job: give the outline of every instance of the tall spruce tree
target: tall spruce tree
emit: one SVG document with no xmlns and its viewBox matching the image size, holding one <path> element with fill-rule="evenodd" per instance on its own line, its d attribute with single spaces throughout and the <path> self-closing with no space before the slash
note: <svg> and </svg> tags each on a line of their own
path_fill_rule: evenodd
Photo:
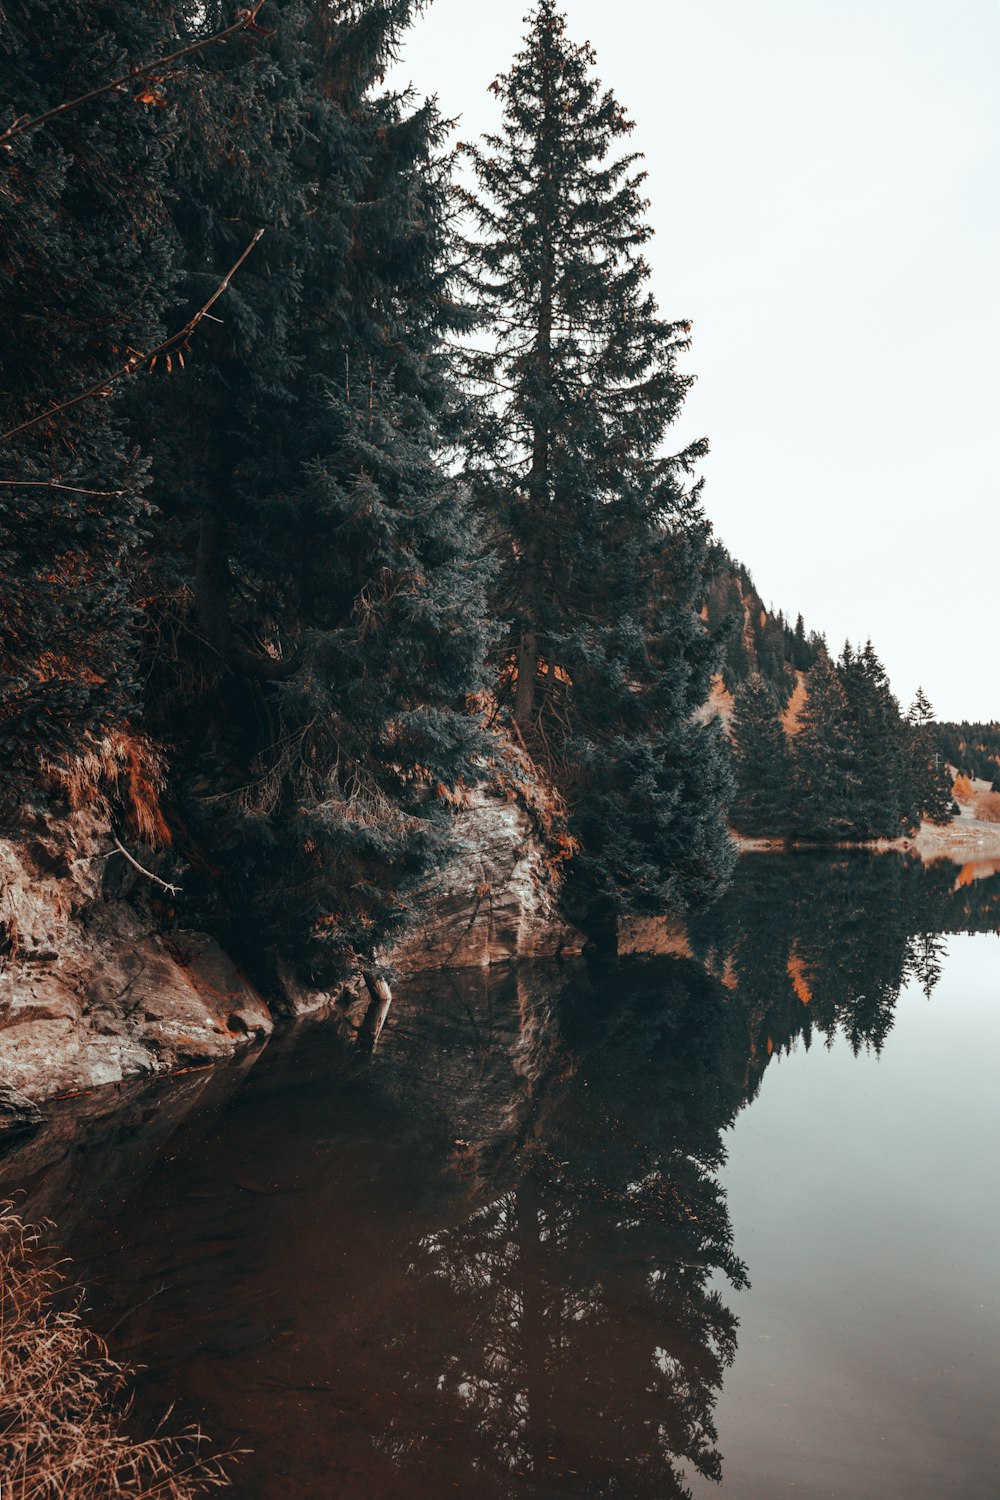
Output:
<svg viewBox="0 0 1000 1500">
<path fill-rule="evenodd" d="M 805 631 L 804 622 L 802 614 L 798 613 L 795 624 L 791 652 L 791 658 L 794 668 L 799 671 L 807 670 L 811 664 L 811 654 Z"/>
<path fill-rule="evenodd" d="M 618 102 L 597 80 L 591 47 L 572 43 L 554 0 L 540 0 L 531 14 L 523 49 L 492 87 L 502 106 L 502 126 L 479 147 L 466 147 L 478 187 L 465 200 L 474 225 L 467 268 L 479 325 L 467 370 L 480 403 L 469 441 L 469 471 L 499 559 L 493 605 L 503 631 L 495 657 L 499 690 L 524 741 L 566 799 L 582 852 L 573 866 L 577 898 L 589 908 L 653 907 L 703 900 L 716 890 L 732 865 L 723 812 L 731 781 L 718 725 L 693 722 L 716 662 L 715 644 L 696 614 L 709 533 L 690 472 L 705 444 L 665 458 L 661 446 L 691 382 L 676 366 L 688 343 L 689 325 L 663 321 L 651 294 L 644 248 L 650 238 L 637 155 L 619 150 L 633 127 Z"/>
<path fill-rule="evenodd" d="M 795 832 L 806 838 L 832 841 L 859 837 L 859 753 L 850 706 L 839 673 L 825 653 L 819 656 L 808 677 L 808 695 L 793 742 L 795 773 Z"/>
<path fill-rule="evenodd" d="M 782 836 L 789 831 L 793 791 L 792 762 L 778 704 L 769 686 L 756 672 L 736 691 L 732 724 L 736 793 L 730 811 L 731 822 L 739 832 L 753 836 Z"/>
<path fill-rule="evenodd" d="M 173 792 L 192 834 L 202 920 L 223 922 L 237 946 L 323 982 L 358 962 L 366 966 L 407 913 L 402 891 L 444 854 L 448 817 L 440 792 L 475 774 L 479 740 L 466 696 L 479 688 L 484 639 L 483 566 L 460 492 L 436 459 L 453 394 L 441 339 L 459 313 L 450 292 L 445 236 L 448 209 L 436 111 L 380 89 L 380 80 L 415 4 L 278 0 L 269 9 L 270 41 L 238 39 L 224 51 L 199 55 L 203 86 L 174 159 L 185 306 L 198 305 L 207 277 L 265 229 L 218 326 L 176 389 L 173 435 L 158 442 L 157 486 L 162 542 L 148 560 L 159 630 L 149 649 L 161 730 L 180 744 Z M 208 0 L 198 24 L 213 29 L 221 7 Z"/>
<path fill-rule="evenodd" d="M 171 278 L 172 232 L 164 200 L 165 172 L 174 130 L 172 111 L 146 79 L 14 136 L 0 158 L 0 434 L 0 458 L 0 747 L 6 794 L 22 795 L 38 783 L 40 767 L 94 750 L 109 730 L 122 728 L 135 707 L 136 618 L 132 595 L 135 554 L 147 518 L 146 475 L 116 387 L 49 416 L 43 415 L 106 378 L 136 350 L 147 351 L 162 334 L 161 313 Z M 36 117 L 170 50 L 174 7 L 163 0 L 106 4 L 16 0 L 3 8 L 3 91 L 6 118 Z"/>
<path fill-rule="evenodd" d="M 856 653 L 846 644 L 838 670 L 849 708 L 852 738 L 857 750 L 856 779 L 853 817 L 859 837 L 896 837 L 917 820 L 908 771 L 904 725 L 885 670 L 869 639 L 862 650 Z"/>
<path fill-rule="evenodd" d="M 916 696 L 906 715 L 908 730 L 908 770 L 912 798 L 918 814 L 933 823 L 944 824 L 951 820 L 952 778 L 944 756 L 940 752 L 937 742 L 937 729 L 933 708 L 922 687 L 918 687 Z"/>
</svg>

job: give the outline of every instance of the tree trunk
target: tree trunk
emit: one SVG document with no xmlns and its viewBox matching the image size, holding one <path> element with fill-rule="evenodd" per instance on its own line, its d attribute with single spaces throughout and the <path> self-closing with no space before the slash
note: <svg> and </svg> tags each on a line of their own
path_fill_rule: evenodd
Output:
<svg viewBox="0 0 1000 1500">
<path fill-rule="evenodd" d="M 363 977 L 371 999 L 362 1023 L 359 1035 L 359 1047 L 372 1054 L 376 1048 L 392 1003 L 392 992 L 388 981 L 369 972 L 365 972 Z"/>
<path fill-rule="evenodd" d="M 515 722 L 522 733 L 528 729 L 534 716 L 536 678 L 538 655 L 537 636 L 533 629 L 527 629 L 521 633 L 517 661 L 517 675 L 514 708 Z"/>
<path fill-rule="evenodd" d="M 539 647 L 538 624 L 544 573 L 539 564 L 537 544 L 528 543 L 524 587 L 524 607 L 527 619 L 521 631 L 518 647 L 514 719 L 522 733 L 530 728 L 534 718 Z M 549 190 L 543 201 L 542 222 L 544 241 L 534 353 L 537 379 L 547 398 L 552 385 L 552 345 L 555 287 L 555 186 L 551 164 L 545 169 Z M 549 452 L 549 430 L 547 412 L 532 419 L 532 455 L 527 487 L 533 511 L 528 524 L 533 528 L 543 528 L 548 524 Z M 545 106 L 547 128 L 553 106 L 548 75 L 546 75 Z"/>
<path fill-rule="evenodd" d="M 199 530 L 195 575 L 195 613 L 204 635 L 230 669 L 251 679 L 263 681 L 283 681 L 294 675 L 301 663 L 301 652 L 297 649 L 288 657 L 275 657 L 250 650 L 234 637 L 230 614 L 231 577 L 228 556 L 228 529 L 225 520 L 207 507 L 202 514 Z"/>
<path fill-rule="evenodd" d="M 227 553 L 226 523 L 211 507 L 202 511 L 199 530 L 195 574 L 195 613 L 202 631 L 224 660 L 228 660 L 231 641 L 229 614 L 229 592 L 230 582 Z"/>
</svg>

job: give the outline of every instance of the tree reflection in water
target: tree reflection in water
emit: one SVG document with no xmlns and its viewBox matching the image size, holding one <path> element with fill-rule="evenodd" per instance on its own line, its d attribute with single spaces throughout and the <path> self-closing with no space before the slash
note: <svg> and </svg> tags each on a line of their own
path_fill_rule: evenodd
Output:
<svg viewBox="0 0 1000 1500">
<path fill-rule="evenodd" d="M 564 988 L 554 1022 L 558 1040 L 516 1154 L 515 1180 L 459 1225 L 421 1239 L 410 1267 L 414 1316 L 393 1352 L 412 1387 L 403 1410 L 446 1409 L 475 1430 L 475 1492 L 494 1495 L 688 1496 L 684 1471 L 722 1477 L 713 1412 L 723 1373 L 735 1356 L 737 1325 L 719 1287 L 747 1285 L 717 1174 L 723 1158 L 722 1132 L 755 1094 L 773 1053 L 842 1033 L 854 1051 L 885 1045 L 902 985 L 913 976 L 929 996 L 941 973 L 942 931 L 995 925 L 1000 899 L 991 881 L 969 895 L 949 864 L 927 868 L 902 858 L 856 855 L 838 860 L 746 860 L 728 896 L 692 928 L 692 947 L 702 961 L 672 960 L 595 969 Z M 396 1416 L 377 1440 L 382 1452 L 405 1471 L 426 1437 Z M 430 1344 L 443 1351 L 432 1377 L 411 1350 Z"/>
<path fill-rule="evenodd" d="M 239 1474 L 240 1496 L 429 1500 L 451 1492 L 481 1500 L 683 1497 L 695 1475 L 721 1476 L 714 1405 L 738 1336 L 729 1293 L 747 1282 L 718 1178 L 725 1130 L 757 1092 L 774 1056 L 843 1034 L 855 1050 L 885 1046 L 902 984 L 912 977 L 929 995 L 941 972 L 942 933 L 1000 928 L 1000 877 L 886 856 L 745 859 L 727 896 L 690 927 L 691 957 L 429 977 L 401 989 L 374 1059 L 321 1027 L 273 1045 L 245 1076 L 205 1075 L 203 1104 L 192 1079 L 138 1091 L 129 1112 L 95 1118 L 80 1100 L 0 1162 L 0 1192 L 31 1184 L 30 1202 L 73 1227 L 69 1246 L 118 1352 L 150 1366 L 140 1401 L 158 1414 L 174 1398 L 220 1442 L 250 1447 Z M 149 1163 L 150 1128 L 136 1114 L 164 1119 L 160 1159 Z"/>
<path fill-rule="evenodd" d="M 711 1280 L 717 1270 L 744 1284 L 723 1196 L 713 1176 L 721 1160 L 720 1129 L 732 1119 L 741 1099 L 740 1068 L 720 1079 L 720 1052 L 737 1059 L 735 1019 L 724 993 L 694 964 L 670 965 L 665 992 L 663 965 L 607 975 L 619 993 L 609 1007 L 605 984 L 576 982 L 562 994 L 559 1025 L 561 1046 L 518 1151 L 515 1180 L 459 1226 L 421 1240 L 410 1269 L 415 1317 L 394 1351 L 402 1370 L 421 1368 L 405 1345 L 440 1347 L 445 1355 L 427 1390 L 411 1391 L 405 1409 L 424 1410 L 428 1399 L 453 1406 L 462 1423 L 474 1423 L 480 1492 L 493 1494 L 572 1493 L 574 1477 L 587 1495 L 684 1495 L 678 1460 L 714 1477 L 720 1469 L 711 1414 L 721 1375 L 734 1356 L 736 1323 Z M 394 1420 L 382 1442 L 405 1467 L 424 1439 Z M 421 1307 L 434 1308 L 433 1327 L 418 1317 Z M 432 1295 L 421 1294 L 424 1281 L 436 1283 Z"/>
</svg>

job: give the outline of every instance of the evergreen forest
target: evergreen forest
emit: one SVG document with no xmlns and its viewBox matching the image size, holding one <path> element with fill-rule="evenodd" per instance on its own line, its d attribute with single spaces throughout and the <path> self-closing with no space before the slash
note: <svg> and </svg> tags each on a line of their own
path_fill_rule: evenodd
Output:
<svg viewBox="0 0 1000 1500">
<path fill-rule="evenodd" d="M 264 983 L 291 967 L 318 985 L 371 969 L 411 914 L 413 892 L 450 858 L 455 807 L 480 787 L 501 788 L 531 808 L 559 873 L 566 911 L 585 929 L 627 912 L 698 911 L 725 889 L 735 862 L 730 832 L 821 840 L 893 837 L 951 811 L 944 747 L 924 699 L 903 716 L 872 646 L 831 659 L 822 636 L 765 610 L 748 574 L 712 536 L 697 468 L 707 445 L 670 443 L 692 377 L 681 371 L 691 325 L 652 298 L 643 164 L 629 144 L 633 124 L 553 0 L 537 0 L 519 54 L 494 83 L 496 133 L 456 149 L 442 108 L 385 82 L 421 7 L 417 0 L 267 0 L 246 11 L 219 0 L 17 1 L 5 7 L 8 122 L 0 135 L 0 591 L 0 745 L 5 823 L 15 827 L 62 810 L 98 809 L 125 854 L 146 872 L 163 917 L 217 933 Z M 703 711 L 716 680 L 734 695 L 731 751 L 719 717 Z M 793 736 L 782 719 L 803 677 L 809 689 Z"/>
</svg>

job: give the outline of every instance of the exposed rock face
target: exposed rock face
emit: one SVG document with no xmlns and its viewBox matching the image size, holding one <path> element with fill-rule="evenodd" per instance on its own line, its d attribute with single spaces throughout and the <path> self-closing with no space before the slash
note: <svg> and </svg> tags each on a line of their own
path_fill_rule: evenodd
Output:
<svg viewBox="0 0 1000 1500">
<path fill-rule="evenodd" d="M 37 1124 L 41 1118 L 41 1112 L 37 1104 L 30 1098 L 17 1089 L 0 1082 L 0 1131 L 14 1129 L 24 1126 Z"/>
<path fill-rule="evenodd" d="M 61 1093 L 227 1056 L 272 1030 L 267 1006 L 217 945 L 204 935 L 182 933 L 163 938 L 125 902 L 102 894 L 102 878 L 110 847 L 106 829 L 79 817 L 17 841 L 0 839 L 0 1079 L 15 1101 L 17 1091 L 35 1102 Z M 0 1110 L 0 1126 L 18 1123 L 24 1112 L 23 1104 Z"/>
<path fill-rule="evenodd" d="M 273 1030 L 270 1008 L 214 940 L 197 932 L 161 933 L 110 884 L 143 882 L 115 851 L 106 827 L 79 814 L 68 822 L 40 825 L 33 834 L 0 841 L 0 1131 L 31 1122 L 33 1105 L 52 1096 L 227 1057 Z M 515 802 L 481 790 L 456 814 L 458 853 L 448 868 L 425 887 L 419 927 L 386 958 L 397 972 L 407 975 L 445 968 L 486 967 L 511 961 L 580 954 L 584 938 L 558 916 L 553 879 L 527 813 Z M 276 1012 L 297 1017 L 352 998 L 360 983 L 335 996 L 308 989 L 290 975 L 270 998 Z"/>
<path fill-rule="evenodd" d="M 481 789 L 471 797 L 469 806 L 456 812 L 458 852 L 452 863 L 425 888 L 420 901 L 425 914 L 416 929 L 386 957 L 393 967 L 405 975 L 445 968 L 486 967 L 518 959 L 579 955 L 585 942 L 581 934 L 562 920 L 556 909 L 556 892 L 528 815 L 518 803 Z"/>
</svg>

